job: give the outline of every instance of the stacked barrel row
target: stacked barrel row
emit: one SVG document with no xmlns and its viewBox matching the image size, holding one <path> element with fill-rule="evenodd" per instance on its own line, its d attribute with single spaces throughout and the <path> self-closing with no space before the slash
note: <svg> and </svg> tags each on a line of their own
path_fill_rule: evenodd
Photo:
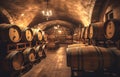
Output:
<svg viewBox="0 0 120 77">
<path fill-rule="evenodd" d="M 0 70 L 1 68 L 0 72 L 3 71 L 11 73 L 12 70 L 12 72 L 14 71 L 18 71 L 22 70 L 23 66 L 26 66 L 28 64 L 33 64 L 36 60 L 40 59 L 39 60 L 46 56 L 45 52 L 44 48 L 45 50 L 45 42 L 47 38 L 42 30 L 38 29 L 35 29 L 26 27 L 24 28 L 16 26 L 18 25 L 6 24 L 0 24 L 0 64 L 1 62 Z M 16 45 L 16 46 L 20 43 L 26 44 L 27 43 L 31 45 L 23 49 L 20 49 L 23 47 L 17 48 L 15 49 L 17 50 L 9 51 L 10 50 L 6 47 L 8 47 L 8 45 Z"/>
<path fill-rule="evenodd" d="M 108 41 L 115 42 L 119 40 L 120 40 L 120 32 L 119 34 L 120 26 L 120 21 L 115 19 L 111 19 L 113 20 L 109 20 L 104 23 L 105 22 L 100 22 L 92 23 L 88 26 L 90 27 L 83 27 L 81 33 L 81 40 L 85 43 L 87 43 L 95 45 L 100 45 L 98 44 L 103 43 L 104 46 L 106 42 L 107 44 Z"/>
</svg>

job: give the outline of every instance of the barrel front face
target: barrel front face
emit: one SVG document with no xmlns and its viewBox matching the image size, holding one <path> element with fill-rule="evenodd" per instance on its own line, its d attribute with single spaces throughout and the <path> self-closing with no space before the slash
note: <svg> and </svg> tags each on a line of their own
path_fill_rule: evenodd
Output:
<svg viewBox="0 0 120 77">
<path fill-rule="evenodd" d="M 43 38 L 42 31 L 39 30 L 38 33 L 38 40 L 41 41 L 42 41 Z"/>
<path fill-rule="evenodd" d="M 10 43 L 13 42 L 11 43 L 16 43 L 20 41 L 21 39 L 21 31 L 19 27 L 15 25 L 9 24 L 0 24 L 0 31 L 1 29 L 0 34 L 1 38 L 0 38 L 2 42 L 6 42 Z"/>
<path fill-rule="evenodd" d="M 14 69 L 16 70 L 20 70 L 21 69 L 23 64 L 24 64 L 24 59 L 23 54 L 18 53 L 18 54 L 14 56 L 12 64 Z"/>
<path fill-rule="evenodd" d="M 42 47 L 40 45 L 36 47 L 35 48 L 36 57 L 40 58 L 41 56 L 42 58 Z"/>
<path fill-rule="evenodd" d="M 31 29 L 27 29 L 25 32 L 25 36 L 27 41 L 32 41 L 33 39 L 33 33 Z"/>
<path fill-rule="evenodd" d="M 10 67 L 9 65 L 11 71 L 11 69 L 16 71 L 18 70 L 22 70 L 21 69 L 24 63 L 24 56 L 22 52 L 18 51 L 13 51 L 7 55 L 7 59 L 9 63 Z"/>
<path fill-rule="evenodd" d="M 34 49 L 29 47 L 30 48 L 27 48 L 23 51 L 25 58 L 26 61 L 24 62 L 27 63 L 34 62 L 35 60 L 35 50 Z"/>
<path fill-rule="evenodd" d="M 112 39 L 110 38 L 114 37 L 115 31 L 115 24 L 111 21 L 109 22 L 108 23 L 106 29 L 106 38 L 108 39 Z"/>
</svg>

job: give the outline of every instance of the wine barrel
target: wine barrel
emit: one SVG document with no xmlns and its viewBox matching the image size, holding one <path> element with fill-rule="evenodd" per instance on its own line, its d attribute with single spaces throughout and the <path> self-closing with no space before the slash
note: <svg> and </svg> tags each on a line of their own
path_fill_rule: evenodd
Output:
<svg viewBox="0 0 120 77">
<path fill-rule="evenodd" d="M 0 41 L 3 42 L 12 43 L 10 42 L 15 43 L 16 43 L 20 41 L 21 39 L 21 31 L 19 27 L 15 25 L 9 24 L 0 24 Z"/>
<path fill-rule="evenodd" d="M 86 44 L 72 44 L 67 46 L 69 47 L 67 48 L 72 47 L 76 47 L 87 46 Z"/>
<path fill-rule="evenodd" d="M 84 32 L 84 38 L 83 36 L 84 39 L 88 39 L 88 27 L 85 27 Z"/>
<path fill-rule="evenodd" d="M 32 63 L 35 61 L 35 55 L 36 57 L 35 52 L 35 50 L 33 48 L 29 47 L 24 50 L 23 51 L 24 56 L 25 60 L 25 64 Z"/>
<path fill-rule="evenodd" d="M 21 70 L 24 63 L 24 56 L 22 52 L 20 51 L 12 51 L 12 52 L 8 54 L 5 58 L 2 63 L 4 64 L 1 64 L 4 70 L 7 71 L 17 71 Z"/>
<path fill-rule="evenodd" d="M 86 46 L 88 47 L 77 47 L 67 48 L 67 66 L 70 66 L 72 68 L 79 68 L 79 70 L 83 70 L 87 72 L 93 71 L 93 72 L 105 69 L 108 69 L 112 67 L 113 63 L 115 63 L 115 59 L 112 51 L 109 51 L 108 49 L 100 47 L 90 46 Z"/>
<path fill-rule="evenodd" d="M 115 63 L 114 67 L 116 70 L 116 71 L 120 70 L 120 50 L 115 47 L 111 47 L 113 48 L 109 48 L 109 51 L 114 51 L 115 58 L 116 60 L 116 65 Z"/>
<path fill-rule="evenodd" d="M 84 37 L 85 28 L 83 27 L 81 30 L 81 39 L 85 38 Z"/>
<path fill-rule="evenodd" d="M 40 59 L 43 55 L 42 54 L 43 50 L 42 52 L 42 47 L 43 46 L 39 45 L 35 47 L 34 47 L 36 55 L 36 59 Z"/>
<path fill-rule="evenodd" d="M 99 41 L 104 41 L 105 40 L 104 31 L 104 22 L 95 22 L 97 23 L 93 23 L 89 25 L 88 32 L 88 38 L 91 39 Z"/>
<path fill-rule="evenodd" d="M 120 34 L 119 32 L 120 30 L 120 21 L 115 19 L 111 19 L 113 20 L 109 20 L 105 22 L 104 26 L 104 30 L 106 39 L 113 40 L 113 41 L 117 41 L 120 37 L 119 38 Z"/>
<path fill-rule="evenodd" d="M 42 41 L 43 39 L 43 35 L 41 30 L 39 29 L 32 29 L 34 37 L 34 41 Z"/>
<path fill-rule="evenodd" d="M 22 37 L 21 41 L 26 42 L 31 42 L 33 39 L 33 33 L 32 29 L 27 27 L 28 28 L 21 28 L 22 33 Z"/>
</svg>

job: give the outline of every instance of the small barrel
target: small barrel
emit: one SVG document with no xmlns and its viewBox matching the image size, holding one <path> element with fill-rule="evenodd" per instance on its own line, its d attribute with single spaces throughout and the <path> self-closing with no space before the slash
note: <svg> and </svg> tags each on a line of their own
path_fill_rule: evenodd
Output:
<svg viewBox="0 0 120 77">
<path fill-rule="evenodd" d="M 3 42 L 12 43 L 10 42 L 15 43 L 16 43 L 20 41 L 21 39 L 21 31 L 19 27 L 15 25 L 9 24 L 0 24 L 0 41 Z"/>
<path fill-rule="evenodd" d="M 83 27 L 81 30 L 81 39 L 85 38 L 84 37 L 85 28 Z"/>
<path fill-rule="evenodd" d="M 84 38 L 83 36 L 84 39 L 88 39 L 88 27 L 85 27 L 84 32 Z"/>
<path fill-rule="evenodd" d="M 88 37 L 89 39 L 93 39 L 99 41 L 104 41 L 105 40 L 104 31 L 104 22 L 95 22 L 97 23 L 93 23 L 89 25 L 88 32 Z"/>
<path fill-rule="evenodd" d="M 115 59 L 112 51 L 109 51 L 108 49 L 100 47 L 91 46 L 88 46 L 84 47 L 77 47 L 67 48 L 67 66 L 70 66 L 72 68 L 79 68 L 79 70 L 83 70 L 87 72 L 89 72 L 93 71 L 93 72 L 97 71 L 111 68 L 115 63 Z"/>
<path fill-rule="evenodd" d="M 39 29 L 32 29 L 34 37 L 34 41 L 42 41 L 43 39 L 43 34 L 41 30 Z"/>
<path fill-rule="evenodd" d="M 25 60 L 25 64 L 32 63 L 35 61 L 35 55 L 36 57 L 35 52 L 35 50 L 33 48 L 29 47 L 24 50 L 23 51 L 24 56 Z"/>
<path fill-rule="evenodd" d="M 21 28 L 22 33 L 22 37 L 21 41 L 26 42 L 31 42 L 33 39 L 33 33 L 32 29 L 27 27 L 28 28 Z"/>
<path fill-rule="evenodd" d="M 35 47 L 34 47 L 36 55 L 36 59 L 40 59 L 43 55 L 42 54 L 43 50 L 42 52 L 42 47 L 43 46 L 39 45 Z"/>
<path fill-rule="evenodd" d="M 104 26 L 104 30 L 106 39 L 116 41 L 120 38 L 119 35 L 120 37 L 120 31 L 119 33 L 120 29 L 120 21 L 115 19 L 111 19 L 113 20 L 109 20 L 105 22 Z"/>
<path fill-rule="evenodd" d="M 21 70 L 24 63 L 24 56 L 22 52 L 20 51 L 12 51 L 12 52 L 8 54 L 5 58 L 5 60 L 3 60 L 3 65 L 2 66 L 5 71 L 17 71 Z"/>
</svg>

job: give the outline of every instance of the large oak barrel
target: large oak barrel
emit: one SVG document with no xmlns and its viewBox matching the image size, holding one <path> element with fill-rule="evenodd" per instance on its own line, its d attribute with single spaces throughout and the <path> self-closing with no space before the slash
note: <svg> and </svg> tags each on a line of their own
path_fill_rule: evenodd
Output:
<svg viewBox="0 0 120 77">
<path fill-rule="evenodd" d="M 111 19 L 113 20 L 109 20 L 105 22 L 104 26 L 104 30 L 106 39 L 113 40 L 113 41 L 117 41 L 120 37 L 119 38 L 120 34 L 120 31 L 119 33 L 120 29 L 120 21 L 115 19 Z"/>
<path fill-rule="evenodd" d="M 102 41 L 105 40 L 104 31 L 104 22 L 95 22 L 97 23 L 93 23 L 89 25 L 88 32 L 88 37 L 89 39 L 93 39 L 98 41 Z"/>
<path fill-rule="evenodd" d="M 88 46 L 85 44 L 72 44 L 67 46 L 69 47 L 67 48 L 72 47 L 77 47 Z"/>
<path fill-rule="evenodd" d="M 42 41 L 43 39 L 43 34 L 41 30 L 39 29 L 31 29 L 33 30 L 34 40 L 35 41 Z"/>
<path fill-rule="evenodd" d="M 33 33 L 32 29 L 27 27 L 28 28 L 21 28 L 22 33 L 22 37 L 21 41 L 27 42 L 25 41 L 30 42 L 33 40 Z"/>
<path fill-rule="evenodd" d="M 9 53 L 5 58 L 2 63 L 4 64 L 1 64 L 4 70 L 7 71 L 17 71 L 21 70 L 24 63 L 24 56 L 22 52 L 20 51 L 13 51 Z"/>
<path fill-rule="evenodd" d="M 15 25 L 9 24 L 0 24 L 0 41 L 3 42 L 11 42 L 16 43 L 20 41 L 21 39 L 21 31 L 19 27 Z"/>
<path fill-rule="evenodd" d="M 29 47 L 24 50 L 23 51 L 24 56 L 25 60 L 25 64 L 32 63 L 35 61 L 35 55 L 36 57 L 35 52 L 35 50 L 33 48 Z"/>
<path fill-rule="evenodd" d="M 34 47 L 36 55 L 36 59 L 40 59 L 43 55 L 42 54 L 43 50 L 42 49 L 42 45 L 37 45 L 39 46 Z"/>
<path fill-rule="evenodd" d="M 90 46 L 86 46 L 88 47 L 77 47 L 67 48 L 67 66 L 70 66 L 72 68 L 78 68 L 79 70 L 83 70 L 88 72 L 92 71 L 96 72 L 94 71 L 104 70 L 102 69 L 107 69 L 111 68 L 114 63 L 115 63 L 115 59 L 112 51 L 109 51 L 108 49 L 100 47 Z"/>
</svg>

